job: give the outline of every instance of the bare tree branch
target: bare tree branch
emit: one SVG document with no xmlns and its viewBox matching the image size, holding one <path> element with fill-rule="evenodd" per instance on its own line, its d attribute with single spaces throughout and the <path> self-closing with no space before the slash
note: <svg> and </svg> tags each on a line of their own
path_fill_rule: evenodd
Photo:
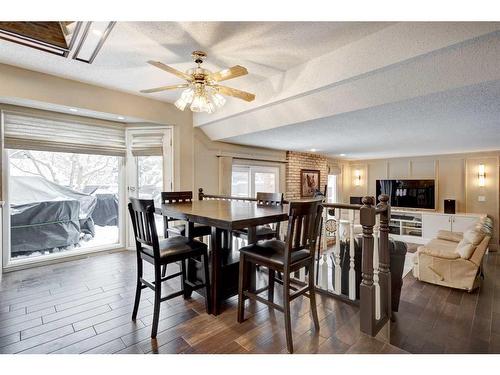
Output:
<svg viewBox="0 0 500 375">
<path fill-rule="evenodd" d="M 39 174 L 38 172 L 34 172 L 27 170 L 25 170 L 11 161 L 11 165 L 13 166 L 22 172 L 33 175 L 44 177 L 44 176 Z"/>
<path fill-rule="evenodd" d="M 39 173 L 42 177 L 46 178 L 38 164 L 45 166 L 47 168 L 51 175 L 53 183 L 54 182 L 59 183 L 59 182 L 52 167 L 49 163 L 44 162 L 40 160 L 36 160 L 31 153 L 32 152 L 26 151 L 25 154 L 32 162 L 35 167 Z"/>
</svg>

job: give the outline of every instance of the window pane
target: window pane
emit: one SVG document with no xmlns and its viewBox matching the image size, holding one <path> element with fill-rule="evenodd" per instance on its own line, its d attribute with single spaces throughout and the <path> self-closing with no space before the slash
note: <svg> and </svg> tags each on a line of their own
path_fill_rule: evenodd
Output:
<svg viewBox="0 0 500 375">
<path fill-rule="evenodd" d="M 11 258 L 17 258 L 37 256 L 64 251 L 119 243 L 119 173 L 122 157 L 25 150 L 8 150 L 9 160 L 9 195 L 11 227 Z"/>
<path fill-rule="evenodd" d="M 163 190 L 163 156 L 137 156 L 138 176 L 138 197 L 141 199 L 155 199 L 155 205 L 159 205 L 161 200 L 161 193 Z"/>
<path fill-rule="evenodd" d="M 137 171 L 138 179 L 138 198 L 143 199 L 153 199 L 156 207 L 161 206 L 161 193 L 163 190 L 163 156 L 138 156 L 137 159 L 138 173 Z M 163 218 L 159 215 L 155 215 L 155 221 L 158 235 L 163 235 Z"/>
<path fill-rule="evenodd" d="M 231 195 L 241 197 L 249 197 L 250 193 L 249 188 L 250 188 L 249 181 L 249 175 L 248 171 L 239 171 L 233 169 L 232 174 L 232 191 Z"/>
<path fill-rule="evenodd" d="M 328 185 L 327 196 L 328 200 L 333 202 L 337 202 L 337 176 L 335 175 L 328 175 Z"/>
<path fill-rule="evenodd" d="M 255 192 L 265 192 L 272 193 L 276 192 L 276 174 L 271 172 L 256 172 L 255 175 Z"/>
</svg>

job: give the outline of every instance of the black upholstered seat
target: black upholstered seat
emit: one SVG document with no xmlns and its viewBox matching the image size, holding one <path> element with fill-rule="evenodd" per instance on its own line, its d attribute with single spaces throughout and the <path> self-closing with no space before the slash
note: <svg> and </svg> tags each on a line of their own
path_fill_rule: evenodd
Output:
<svg viewBox="0 0 500 375">
<path fill-rule="evenodd" d="M 190 239 L 186 237 L 180 236 L 175 236 L 177 237 L 172 237 L 159 241 L 160 260 L 163 260 L 167 257 L 169 261 L 175 261 L 178 259 L 183 259 L 191 253 L 199 253 L 200 249 L 206 248 L 205 244 L 199 241 Z M 144 252 L 152 257 L 154 257 L 153 249 L 152 246 L 142 245 L 142 248 Z"/>
<path fill-rule="evenodd" d="M 270 239 L 278 237 L 278 235 L 277 231 L 269 226 L 257 226 L 256 231 L 256 235 L 258 240 L 265 239 Z M 245 237 L 245 239 L 248 235 L 248 230 L 246 229 L 240 229 L 242 230 L 237 230 L 233 231 L 233 236 L 238 237 Z"/>
<path fill-rule="evenodd" d="M 194 223 L 194 232 L 191 237 L 201 237 L 211 235 L 211 228 L 210 226 Z M 167 231 L 172 234 L 180 236 L 185 236 L 186 232 L 186 225 L 184 224 L 180 224 L 168 228 Z"/>
<path fill-rule="evenodd" d="M 264 241 L 260 241 L 240 249 L 240 253 L 244 253 L 248 260 L 253 259 L 257 262 L 271 262 L 278 266 L 284 266 L 285 260 L 285 242 L 278 240 L 268 240 Z M 291 252 L 291 264 L 309 257 L 310 253 L 308 249 L 302 249 Z"/>
<path fill-rule="evenodd" d="M 281 206 L 283 203 L 283 193 L 269 193 L 257 192 L 256 196 L 257 198 L 257 204 L 260 206 Z M 275 238 L 279 239 L 280 227 L 280 222 L 274 224 L 274 228 L 268 225 L 257 226 L 256 231 L 256 240 L 269 240 Z M 248 239 L 248 229 L 241 229 L 239 230 L 235 230 L 232 232 L 232 236 L 244 239 Z"/>
</svg>

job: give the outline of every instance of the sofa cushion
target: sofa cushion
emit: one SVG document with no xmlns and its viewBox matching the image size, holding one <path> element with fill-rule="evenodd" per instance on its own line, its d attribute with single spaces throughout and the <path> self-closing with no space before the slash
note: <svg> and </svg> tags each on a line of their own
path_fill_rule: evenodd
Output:
<svg viewBox="0 0 500 375">
<path fill-rule="evenodd" d="M 476 247 L 476 245 L 475 245 L 464 238 L 463 240 L 459 242 L 456 248 L 456 252 L 461 258 L 465 259 L 469 259 L 472 255 L 473 254 Z"/>
<path fill-rule="evenodd" d="M 455 242 L 438 239 L 433 239 L 424 246 L 418 247 L 418 252 L 441 258 L 448 259 L 457 259 L 461 256 L 456 252 L 457 243 Z"/>
<path fill-rule="evenodd" d="M 463 237 L 463 233 L 461 232 L 454 232 L 446 230 L 439 230 L 437 236 L 438 239 L 455 242 L 457 243 L 461 241 Z"/>
<path fill-rule="evenodd" d="M 485 235 L 484 233 L 478 230 L 474 229 L 470 229 L 466 231 L 465 231 L 463 235 L 463 239 L 469 243 L 470 243 L 476 246 L 481 242 Z"/>
</svg>

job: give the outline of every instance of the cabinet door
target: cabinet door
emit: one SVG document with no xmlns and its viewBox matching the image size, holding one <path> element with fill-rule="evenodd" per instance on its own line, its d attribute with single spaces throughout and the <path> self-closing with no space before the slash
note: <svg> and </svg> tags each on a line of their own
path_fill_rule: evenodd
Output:
<svg viewBox="0 0 500 375">
<path fill-rule="evenodd" d="M 463 232 L 469 229 L 474 226 L 479 219 L 478 217 L 464 216 L 453 216 L 452 221 L 452 231 L 457 232 Z"/>
<path fill-rule="evenodd" d="M 436 238 L 437 234 L 439 230 L 451 230 L 451 215 L 431 214 L 422 214 L 422 234 L 423 238 L 428 239 Z"/>
</svg>

